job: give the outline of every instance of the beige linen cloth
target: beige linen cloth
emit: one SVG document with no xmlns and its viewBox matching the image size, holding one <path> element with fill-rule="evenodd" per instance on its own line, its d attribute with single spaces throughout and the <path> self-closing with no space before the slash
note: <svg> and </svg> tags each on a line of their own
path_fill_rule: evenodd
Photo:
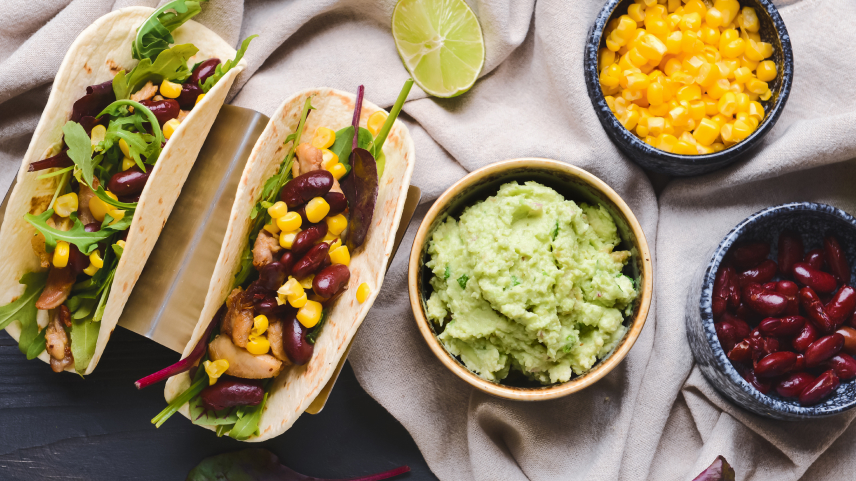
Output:
<svg viewBox="0 0 856 481">
<path fill-rule="evenodd" d="M 717 394 L 694 367 L 684 330 L 686 289 L 709 250 L 742 218 L 769 205 L 798 200 L 827 202 L 855 214 L 856 141 L 856 3 L 852 0 L 809 0 L 778 2 L 791 37 L 796 64 L 793 90 L 784 113 L 755 157 L 725 170 L 697 179 L 670 181 L 658 197 L 645 173 L 619 153 L 604 133 L 587 96 L 582 71 L 583 42 L 603 0 L 469 0 L 484 28 L 487 56 L 482 78 L 469 93 L 452 100 L 431 99 L 415 87 L 403 110 L 418 150 L 413 183 L 423 189 L 423 203 L 393 264 L 380 296 L 359 334 L 350 358 L 362 386 L 400 421 L 412 435 L 435 474 L 443 480 L 690 480 L 721 453 L 735 466 L 739 480 L 854 480 L 856 428 L 850 428 L 853 413 L 814 423 L 769 421 L 742 411 Z M 560 400 L 538 403 L 507 402 L 476 391 L 447 371 L 428 350 L 416 329 L 406 292 L 406 261 L 416 226 L 435 197 L 467 172 L 499 160 L 522 156 L 548 157 L 577 165 L 602 178 L 626 200 L 643 226 L 656 260 L 655 301 L 642 335 L 625 361 L 596 385 Z M 234 44 L 250 34 L 259 34 L 246 55 L 250 68 L 236 81 L 231 103 L 269 114 L 291 93 L 307 87 L 328 86 L 351 91 L 365 83 L 367 98 L 383 106 L 391 106 L 406 76 L 388 31 L 394 0 L 314 0 L 270 1 L 212 0 L 197 19 Z M 74 37 L 95 19 L 113 9 L 136 4 L 157 5 L 157 0 L 2 0 L 5 21 L 0 24 L 0 189 L 8 187 L 43 110 L 54 74 Z"/>
</svg>

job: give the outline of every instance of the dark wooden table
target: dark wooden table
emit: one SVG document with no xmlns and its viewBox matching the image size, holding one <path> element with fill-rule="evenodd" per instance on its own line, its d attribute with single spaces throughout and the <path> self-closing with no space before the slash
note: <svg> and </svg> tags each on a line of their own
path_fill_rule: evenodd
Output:
<svg viewBox="0 0 856 481">
<path fill-rule="evenodd" d="M 412 472 L 395 479 L 410 480 L 435 479 L 408 433 L 389 413 L 361 389 L 349 364 L 345 367 L 324 410 L 316 416 L 304 414 L 289 431 L 275 439 L 259 444 L 242 443 L 227 437 L 219 439 L 210 431 L 194 426 L 179 413 L 157 430 L 149 421 L 165 406 L 162 384 L 138 392 L 133 381 L 178 360 L 179 354 L 120 327 L 115 332 L 94 374 L 84 379 L 69 373 L 54 374 L 48 365 L 38 360 L 28 361 L 5 331 L 0 334 L 0 480 L 64 479 L 101 480 L 180 480 L 205 457 L 248 447 L 264 447 L 276 454 L 282 463 L 303 474 L 331 478 L 348 478 L 387 470 L 402 465 L 410 465 Z"/>
</svg>

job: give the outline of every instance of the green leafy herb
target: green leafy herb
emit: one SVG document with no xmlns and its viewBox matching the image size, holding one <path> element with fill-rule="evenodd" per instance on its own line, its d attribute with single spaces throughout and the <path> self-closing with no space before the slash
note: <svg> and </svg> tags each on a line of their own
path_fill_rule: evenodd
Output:
<svg viewBox="0 0 856 481">
<path fill-rule="evenodd" d="M 123 247 L 117 244 L 112 244 L 112 248 L 117 258 L 118 259 L 122 259 L 121 258 L 123 254 Z"/>
<path fill-rule="evenodd" d="M 445 266 L 444 279 L 448 280 L 451 275 L 451 271 L 449 266 L 447 264 L 446 268 Z"/>
<path fill-rule="evenodd" d="M 551 234 L 552 240 L 554 240 L 557 238 L 559 231 L 559 224 L 557 220 L 554 228 Z"/>
<path fill-rule="evenodd" d="M 205 80 L 204 83 L 200 83 L 200 87 L 205 94 L 233 67 L 238 64 L 244 55 L 252 39 L 258 37 L 258 35 L 252 35 L 243 41 L 233 60 L 227 60 L 225 63 L 217 65 L 214 73 Z"/>
<path fill-rule="evenodd" d="M 253 258 L 250 244 L 244 248 L 244 250 L 241 255 L 240 268 L 234 279 L 232 288 L 235 288 L 244 284 L 254 270 L 252 263 Z"/>
<path fill-rule="evenodd" d="M 321 330 L 326 322 L 329 315 L 329 309 L 323 309 L 321 318 L 318 324 L 314 328 L 314 329 L 307 334 L 306 337 L 307 342 L 314 345 L 317 339 L 318 335 L 320 335 Z"/>
<path fill-rule="evenodd" d="M 157 56 L 156 60 L 152 62 L 151 58 L 143 58 L 127 75 L 123 69 L 113 79 L 112 86 L 117 99 L 127 99 L 149 81 L 156 85 L 161 83 L 164 79 L 182 83 L 190 76 L 191 71 L 187 64 L 188 60 L 198 52 L 198 48 L 191 44 L 182 44 L 162 51 Z"/>
<path fill-rule="evenodd" d="M 132 57 L 139 60 L 156 58 L 174 42 L 171 32 L 176 29 L 194 16 L 201 12 L 201 5 L 205 0 L 190 1 L 186 0 L 176 0 L 166 4 L 154 11 L 138 29 L 136 37 L 132 47 Z"/>
<path fill-rule="evenodd" d="M 233 427 L 229 432 L 229 436 L 237 440 L 245 440 L 255 435 L 259 435 L 259 422 L 269 395 L 266 391 L 262 402 L 255 406 L 243 406 L 239 407 L 237 413 L 238 419 Z"/>
<path fill-rule="evenodd" d="M 469 277 L 465 274 L 461 276 L 456 280 L 462 289 L 466 289 L 466 285 L 469 279 Z"/>
<path fill-rule="evenodd" d="M 84 128 L 79 124 L 69 120 L 63 127 L 64 141 L 69 148 L 67 152 L 68 157 L 75 163 L 81 171 L 84 179 L 87 185 L 92 185 L 93 179 L 92 152 L 91 141 Z"/>
<path fill-rule="evenodd" d="M 78 373 L 83 374 L 88 366 L 94 354 L 101 323 L 95 322 L 91 319 L 84 319 L 77 321 L 73 321 L 70 336 L 72 353 L 74 358 L 75 369 Z"/>
<path fill-rule="evenodd" d="M 517 277 L 513 275 L 512 276 L 512 286 L 516 286 L 521 284 L 520 283 Z"/>
<path fill-rule="evenodd" d="M 19 338 L 19 349 L 31 359 L 39 355 L 44 348 L 44 332 L 40 333 L 37 321 L 37 310 L 35 304 L 45 286 L 47 278 L 47 272 L 35 273 L 31 272 L 23 275 L 18 283 L 26 285 L 24 292 L 14 301 L 0 308 L 0 329 L 4 329 L 16 319 L 21 325 L 21 334 Z M 31 355 L 34 350 L 38 350 L 35 354 Z"/>
<path fill-rule="evenodd" d="M 335 139 L 334 144 L 328 149 L 338 156 L 339 162 L 345 166 L 348 174 L 351 170 L 351 166 L 349 160 L 353 145 L 353 139 L 354 131 L 353 126 L 348 126 L 335 132 Z M 370 150 L 373 142 L 373 137 L 367 129 L 360 127 L 358 133 L 358 147 L 363 149 Z"/>
<path fill-rule="evenodd" d="M 99 144 L 105 151 L 123 139 L 128 143 L 129 152 L 137 165 L 145 172 L 146 170 L 140 156 L 146 156 L 145 164 L 154 165 L 162 150 L 161 145 L 165 141 L 156 116 L 148 108 L 137 102 L 130 100 L 117 100 L 104 109 L 97 117 L 108 115 L 112 117 L 107 129 L 104 140 Z M 153 134 L 148 133 L 144 125 L 146 121 Z M 131 113 L 129 107 L 133 107 L 135 112 Z"/>
<path fill-rule="evenodd" d="M 190 419 L 193 424 L 209 426 L 232 425 L 236 423 L 238 419 L 237 413 L 238 409 L 236 407 L 228 408 L 218 411 L 213 411 L 206 409 L 200 395 L 189 401 L 188 408 L 189 406 Z"/>
<path fill-rule="evenodd" d="M 25 219 L 29 222 L 40 232 L 44 235 L 46 244 L 46 250 L 52 253 L 56 245 L 57 241 L 65 241 L 71 244 L 75 244 L 81 252 L 87 255 L 91 254 L 97 247 L 97 243 L 107 238 L 115 232 L 111 227 L 94 232 L 86 232 L 85 227 L 80 221 L 75 213 L 72 213 L 73 225 L 71 229 L 67 231 L 62 231 L 49 226 L 46 222 L 54 213 L 52 208 L 39 215 L 25 214 Z"/>
<path fill-rule="evenodd" d="M 383 156 L 382 147 L 394 123 L 400 112 L 413 84 L 413 80 L 409 78 L 405 83 L 395 103 L 391 109 L 388 117 L 379 131 L 372 148 L 371 152 L 377 161 L 378 178 L 381 178 L 385 167 L 385 156 Z"/>
<path fill-rule="evenodd" d="M 174 414 L 186 403 L 199 394 L 208 384 L 208 378 L 204 378 L 196 381 L 185 391 L 170 402 L 167 407 L 151 420 L 151 423 L 158 427 L 159 427 Z"/>
</svg>

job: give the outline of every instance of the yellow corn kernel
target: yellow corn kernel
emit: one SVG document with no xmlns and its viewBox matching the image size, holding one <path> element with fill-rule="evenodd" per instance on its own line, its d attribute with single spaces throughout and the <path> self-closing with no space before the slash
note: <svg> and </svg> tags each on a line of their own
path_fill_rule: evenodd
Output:
<svg viewBox="0 0 856 481">
<path fill-rule="evenodd" d="M 720 134 L 723 141 L 727 143 L 731 143 L 736 142 L 736 138 L 734 137 L 733 130 L 733 123 L 729 123 L 723 124 L 720 130 Z"/>
<path fill-rule="evenodd" d="M 705 105 L 705 116 L 712 116 L 718 114 L 718 110 L 717 101 L 706 95 L 702 96 L 702 101 Z"/>
<path fill-rule="evenodd" d="M 610 34 L 607 38 L 605 42 L 606 47 L 610 50 L 616 52 L 621 49 L 621 44 L 616 40 L 614 34 Z"/>
<path fill-rule="evenodd" d="M 718 105 L 718 109 L 721 114 L 727 116 L 732 116 L 737 110 L 737 102 L 735 94 L 732 92 L 726 92 L 719 100 Z"/>
<path fill-rule="evenodd" d="M 697 155 L 697 149 L 694 144 L 681 140 L 679 140 L 676 144 L 673 152 L 680 155 Z"/>
<path fill-rule="evenodd" d="M 746 45 L 745 41 L 741 37 L 731 41 L 726 44 L 720 44 L 720 52 L 724 58 L 735 58 L 739 57 L 743 54 L 746 49 Z"/>
<path fill-rule="evenodd" d="M 690 117 L 688 110 L 682 106 L 678 106 L 669 111 L 669 118 L 672 124 L 676 126 L 682 126 L 686 124 Z"/>
<path fill-rule="evenodd" d="M 721 142 L 717 142 L 711 145 L 713 152 L 717 152 L 721 151 L 725 149 L 725 145 Z"/>
<path fill-rule="evenodd" d="M 163 134 L 166 139 L 170 139 L 175 132 L 178 128 L 181 122 L 176 118 L 167 121 L 164 125 L 162 130 Z"/>
<path fill-rule="evenodd" d="M 63 268 L 67 266 L 69 257 L 70 247 L 67 241 L 58 241 L 54 250 L 53 255 L 53 266 L 59 268 Z"/>
<path fill-rule="evenodd" d="M 680 72 L 681 68 L 681 62 L 676 58 L 670 58 L 666 63 L 663 69 L 663 71 L 667 76 L 672 77 L 675 73 Z"/>
<path fill-rule="evenodd" d="M 764 82 L 769 82 L 776 78 L 777 74 L 776 66 L 774 62 L 770 60 L 766 60 L 759 63 L 756 70 L 756 75 L 758 79 Z"/>
<path fill-rule="evenodd" d="M 711 146 L 720 133 L 720 127 L 717 123 L 710 119 L 705 118 L 701 120 L 698 126 L 692 134 L 694 139 L 700 144 L 704 146 Z"/>
<path fill-rule="evenodd" d="M 752 117 L 756 118 L 759 122 L 763 119 L 765 114 L 763 106 L 759 102 L 755 101 L 750 101 L 749 107 L 747 113 Z"/>
<path fill-rule="evenodd" d="M 70 213 L 78 211 L 78 197 L 76 193 L 72 192 L 67 194 L 57 197 L 54 203 L 54 207 L 55 213 L 61 217 L 69 217 Z"/>
<path fill-rule="evenodd" d="M 670 30 L 669 24 L 666 20 L 660 19 L 655 19 L 650 22 L 646 22 L 646 28 L 647 32 L 660 38 L 665 38 L 665 36 L 669 34 Z"/>
<path fill-rule="evenodd" d="M 342 239 L 338 237 L 333 240 L 333 242 L 330 242 L 330 249 L 331 251 L 338 248 L 338 247 L 342 245 Z M 325 235 L 325 241 L 327 240 Z"/>
<path fill-rule="evenodd" d="M 615 97 L 607 95 L 606 97 L 605 95 L 605 100 L 610 110 L 614 113 L 615 111 L 615 104 L 614 106 Z"/>
<path fill-rule="evenodd" d="M 748 123 L 742 120 L 736 120 L 733 125 L 732 131 L 732 135 L 736 142 L 744 139 L 748 137 L 755 129 Z"/>
<path fill-rule="evenodd" d="M 691 75 L 687 73 L 682 71 L 678 71 L 672 76 L 672 80 L 680 84 L 686 85 L 690 85 L 695 82 L 695 78 Z"/>
<path fill-rule="evenodd" d="M 260 336 L 266 332 L 269 326 L 269 322 L 268 318 L 264 315 L 259 315 L 254 317 L 253 322 L 253 326 L 251 332 L 252 335 Z"/>
<path fill-rule="evenodd" d="M 306 328 L 312 328 L 318 323 L 321 318 L 323 307 L 318 301 L 308 301 L 298 310 L 297 317 L 298 321 Z"/>
<path fill-rule="evenodd" d="M 645 17 L 645 13 L 644 6 L 638 3 L 634 3 L 628 7 L 627 13 L 632 19 L 638 23 L 644 21 Z"/>
<path fill-rule="evenodd" d="M 748 112 L 749 107 L 750 103 L 750 100 L 747 94 L 743 93 L 739 93 L 735 95 L 737 106 L 737 112 L 739 113 L 744 112 L 742 113 Z"/>
<path fill-rule="evenodd" d="M 648 119 L 647 125 L 650 137 L 651 136 L 657 137 L 663 133 L 665 126 L 665 121 L 663 117 L 652 117 Z"/>
<path fill-rule="evenodd" d="M 699 30 L 700 34 L 699 36 L 704 43 L 708 45 L 718 45 L 720 38 L 720 33 L 718 29 L 705 25 Z"/>
<path fill-rule="evenodd" d="M 119 240 L 114 244 L 117 245 L 121 248 L 124 249 L 126 245 L 126 242 L 123 240 Z"/>
<path fill-rule="evenodd" d="M 687 73 L 694 76 L 699 73 L 699 69 L 705 64 L 704 60 L 698 56 L 693 56 L 686 59 L 682 62 L 682 69 Z"/>
<path fill-rule="evenodd" d="M 339 162 L 338 155 L 328 149 L 322 149 L 322 168 L 329 171 L 333 166 Z"/>
<path fill-rule="evenodd" d="M 673 13 L 678 10 L 681 6 L 681 0 L 667 0 L 666 5 L 667 3 L 667 8 L 669 13 Z"/>
<path fill-rule="evenodd" d="M 772 44 L 765 42 L 758 42 L 761 48 L 761 53 L 764 59 L 771 57 L 773 53 L 773 49 Z"/>
<path fill-rule="evenodd" d="M 378 111 L 369 116 L 367 123 L 367 128 L 373 136 L 377 136 L 378 133 L 387 119 L 388 115 L 385 111 Z"/>
<path fill-rule="evenodd" d="M 367 300 L 371 293 L 371 289 L 366 282 L 361 283 L 357 289 L 356 296 L 357 301 L 361 304 Z"/>
<path fill-rule="evenodd" d="M 288 213 L 288 209 L 286 204 L 281 201 L 277 201 L 271 206 L 267 209 L 268 213 L 273 219 L 277 219 L 283 217 Z M 295 230 L 294 228 L 290 230 Z M 298 224 L 298 228 L 300 227 Z"/>
<path fill-rule="evenodd" d="M 701 67 L 695 77 L 695 80 L 697 84 L 706 88 L 712 86 L 715 82 L 721 78 L 719 68 L 716 64 L 705 62 Z"/>
<path fill-rule="evenodd" d="M 121 209 L 115 209 L 108 211 L 108 214 L 112 219 L 109 225 L 113 225 L 120 221 L 124 218 L 126 211 Z"/>
<path fill-rule="evenodd" d="M 689 30 L 683 31 L 681 48 L 684 53 L 692 54 L 701 53 L 704 48 L 704 44 L 698 37 L 695 31 Z"/>
<path fill-rule="evenodd" d="M 284 284 L 277 290 L 277 294 L 285 297 L 294 298 L 298 297 L 304 293 L 304 289 L 297 280 L 292 277 L 289 277 L 285 284 Z"/>
<path fill-rule="evenodd" d="M 125 171 L 135 166 L 136 164 L 134 160 L 128 157 L 123 157 L 121 165 L 122 170 Z"/>
<path fill-rule="evenodd" d="M 649 145 L 656 148 L 657 140 L 657 138 L 653 136 L 649 135 L 650 136 L 645 137 L 644 142 Z"/>
<path fill-rule="evenodd" d="M 633 110 L 628 110 L 619 120 L 622 125 L 629 130 L 634 130 L 638 122 L 640 115 L 637 111 Z"/>
<path fill-rule="evenodd" d="M 711 117 L 710 120 L 711 120 L 717 124 L 720 129 L 724 125 L 731 119 L 721 114 L 717 114 Z"/>
<path fill-rule="evenodd" d="M 198 105 L 204 98 L 206 94 L 202 93 L 204 94 L 199 94 L 196 99 L 194 105 Z"/>
<path fill-rule="evenodd" d="M 736 82 L 733 82 L 729 87 L 729 91 L 730 91 L 736 95 L 743 92 L 744 90 L 744 85 Z"/>
<path fill-rule="evenodd" d="M 756 70 L 757 66 L 758 66 L 759 62 L 752 60 L 747 58 L 747 57 L 744 51 L 744 55 L 739 59 L 740 61 L 740 65 L 741 67 L 745 67 L 752 71 Z"/>
<path fill-rule="evenodd" d="M 127 143 L 124 139 L 120 139 L 119 142 L 119 146 L 121 151 L 124 155 L 126 157 L 131 157 L 129 146 Z"/>
<path fill-rule="evenodd" d="M 742 29 L 744 29 L 749 32 L 758 32 L 760 27 L 760 23 L 756 13 L 754 9 L 750 7 L 744 7 L 741 12 L 741 15 L 738 23 Z"/>
<path fill-rule="evenodd" d="M 607 67 L 615 62 L 616 56 L 614 52 L 606 48 L 601 48 L 598 53 L 598 71 L 603 71 Z"/>
<path fill-rule="evenodd" d="M 92 265 L 99 269 L 102 268 L 104 263 L 102 259 L 98 250 L 94 250 L 89 256 L 89 258 L 91 265 Z"/>
<path fill-rule="evenodd" d="M 105 139 L 106 133 L 106 128 L 102 125 L 95 125 L 91 130 L 90 136 L 91 144 L 93 148 L 99 143 Z"/>
<path fill-rule="evenodd" d="M 681 53 L 682 39 L 682 31 L 676 31 L 671 33 L 666 39 L 667 53 L 674 55 Z"/>
<path fill-rule="evenodd" d="M 691 101 L 689 107 L 690 117 L 697 123 L 706 116 L 706 108 L 705 103 L 702 99 Z"/>
<path fill-rule="evenodd" d="M 647 125 L 637 124 L 635 131 L 637 136 L 641 138 L 645 138 L 648 134 L 648 129 Z"/>
<path fill-rule="evenodd" d="M 678 142 L 677 138 L 673 135 L 669 134 L 661 134 L 658 138 L 657 148 L 664 151 L 669 152 L 674 152 L 675 146 Z"/>
<path fill-rule="evenodd" d="M 619 86 L 620 79 L 609 74 L 610 69 L 608 68 L 603 70 L 599 78 L 602 87 L 607 88 L 614 88 Z M 617 65 L 613 65 L 617 67 Z"/>
<path fill-rule="evenodd" d="M 326 200 L 322 197 L 315 197 L 308 202 L 305 209 L 307 220 L 312 224 L 319 222 L 326 217 L 330 210 L 330 207 Z"/>
<path fill-rule="evenodd" d="M 342 163 L 337 163 L 330 168 L 330 172 L 336 180 L 340 179 L 347 173 L 347 169 Z"/>
<path fill-rule="evenodd" d="M 719 100 L 725 93 L 729 92 L 730 85 L 729 81 L 724 79 L 720 79 L 707 89 L 707 93 L 711 98 L 715 100 Z"/>
<path fill-rule="evenodd" d="M 95 266 L 90 263 L 90 265 L 84 269 L 83 268 L 83 272 L 91 277 L 95 275 L 98 272 L 99 268 Z"/>
<path fill-rule="evenodd" d="M 758 99 L 765 101 L 769 100 L 772 96 L 772 92 L 768 87 L 767 91 L 759 95 Z M 751 94 L 750 97 L 751 99 Z"/>
<path fill-rule="evenodd" d="M 270 343 L 266 337 L 250 335 L 247 344 L 246 348 L 248 352 L 254 355 L 262 355 L 268 353 L 270 349 Z"/>
<path fill-rule="evenodd" d="M 746 89 L 751 92 L 761 95 L 768 91 L 769 89 L 767 82 L 762 81 L 758 79 L 753 79 L 746 83 Z"/>
<path fill-rule="evenodd" d="M 276 223 L 276 219 L 272 219 L 270 224 L 265 224 L 262 228 L 274 236 L 278 236 L 281 231 L 281 230 Z"/>
<path fill-rule="evenodd" d="M 287 233 L 298 231 L 302 225 L 302 217 L 296 212 L 288 212 L 284 215 L 276 219 L 276 225 L 282 232 Z"/>
<path fill-rule="evenodd" d="M 689 102 L 695 100 L 701 99 L 701 88 L 697 85 L 687 85 L 678 89 L 676 98 L 680 101 L 685 101 Z"/>
<path fill-rule="evenodd" d="M 640 54 L 650 61 L 655 61 L 658 63 L 667 52 L 667 45 L 655 36 L 650 34 L 645 34 L 637 43 L 636 47 Z"/>
<path fill-rule="evenodd" d="M 341 246 L 329 251 L 329 256 L 332 264 L 340 264 L 348 266 L 350 262 L 350 254 L 347 246 Z"/>
<path fill-rule="evenodd" d="M 328 227 L 328 233 L 334 236 L 338 236 L 342 232 L 344 231 L 348 224 L 347 218 L 341 214 L 336 214 L 338 215 L 327 217 L 325 221 Z"/>
<path fill-rule="evenodd" d="M 183 85 L 171 82 L 168 80 L 164 79 L 160 86 L 160 94 L 164 97 L 172 99 L 178 98 L 180 95 L 182 90 L 182 86 Z"/>
<path fill-rule="evenodd" d="M 757 42 L 751 39 L 746 45 L 745 50 L 745 54 L 748 59 L 756 61 L 762 61 L 770 56 L 765 54 L 769 49 L 770 53 L 772 50 L 772 46 L 764 42 Z"/>
<path fill-rule="evenodd" d="M 307 294 L 305 292 L 298 296 L 288 297 L 288 302 L 291 306 L 299 309 L 304 306 L 307 302 L 308 298 Z"/>
<path fill-rule="evenodd" d="M 662 117 L 666 116 L 671 108 L 668 103 L 663 103 L 656 106 L 650 106 L 648 110 L 651 115 L 658 117 Z"/>
<path fill-rule="evenodd" d="M 701 27 L 702 19 L 701 15 L 696 12 L 691 13 L 685 13 L 682 17 L 680 24 L 680 30 L 689 30 L 696 31 Z"/>
<path fill-rule="evenodd" d="M 324 127 L 318 127 L 315 131 L 314 136 L 311 142 L 312 146 L 313 146 L 319 149 L 327 149 L 332 146 L 335 141 L 335 132 L 331 129 Z"/>
<path fill-rule="evenodd" d="M 754 78 L 750 69 L 746 67 L 740 67 L 734 71 L 735 82 L 743 84 L 750 80 Z"/>
<path fill-rule="evenodd" d="M 671 29 L 679 29 L 680 24 L 683 17 L 682 18 L 683 10 L 681 6 L 674 12 L 668 16 L 669 25 Z"/>
<path fill-rule="evenodd" d="M 723 15 L 723 25 L 727 25 L 731 23 L 735 18 L 739 12 L 740 8 L 740 3 L 736 0 L 717 0 L 714 4 L 715 8 L 721 11 Z"/>
<path fill-rule="evenodd" d="M 298 231 L 284 231 L 284 229 L 281 233 L 279 238 L 280 246 L 286 249 L 291 249 L 293 243 Z"/>
<path fill-rule="evenodd" d="M 205 371 L 209 378 L 209 385 L 214 385 L 217 381 L 229 368 L 229 362 L 225 358 L 213 361 L 207 359 L 203 364 Z"/>
<path fill-rule="evenodd" d="M 723 18 L 722 13 L 718 9 L 714 7 L 707 10 L 705 17 L 705 23 L 709 26 L 713 28 L 717 28 L 721 26 Z"/>
<path fill-rule="evenodd" d="M 662 104 L 664 100 L 664 89 L 663 85 L 657 82 L 653 82 L 648 85 L 647 91 L 647 95 L 646 97 L 650 105 L 654 105 L 654 106 Z"/>
</svg>

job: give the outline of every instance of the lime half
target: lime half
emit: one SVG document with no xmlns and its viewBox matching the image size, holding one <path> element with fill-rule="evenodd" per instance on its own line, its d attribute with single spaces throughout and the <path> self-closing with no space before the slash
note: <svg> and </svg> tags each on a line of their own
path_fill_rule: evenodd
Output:
<svg viewBox="0 0 856 481">
<path fill-rule="evenodd" d="M 426 93 L 438 97 L 453 97 L 468 91 L 476 81 L 484 63 L 485 51 L 481 29 L 475 14 L 463 0 L 398 0 L 392 18 L 392 33 L 399 53 L 406 67 L 416 82 Z"/>
</svg>

